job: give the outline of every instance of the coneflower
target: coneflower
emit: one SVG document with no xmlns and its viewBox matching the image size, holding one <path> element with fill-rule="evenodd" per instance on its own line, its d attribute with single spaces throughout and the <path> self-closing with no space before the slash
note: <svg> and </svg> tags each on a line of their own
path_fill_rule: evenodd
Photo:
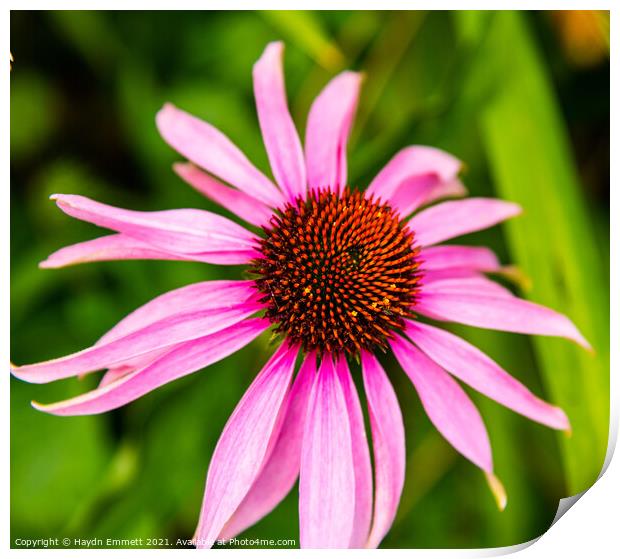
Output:
<svg viewBox="0 0 620 559">
<path fill-rule="evenodd" d="M 217 539 L 230 539 L 271 511 L 299 481 L 300 546 L 305 547 L 377 547 L 389 529 L 397 510 L 405 476 L 405 444 L 403 423 L 397 397 L 375 353 L 391 350 L 411 380 L 431 421 L 450 443 L 484 472 L 501 508 L 507 497 L 493 471 L 490 442 L 480 414 L 456 379 L 530 419 L 556 429 L 570 429 L 564 411 L 541 400 L 478 349 L 453 334 L 421 321 L 422 317 L 505 331 L 564 337 L 590 347 L 570 320 L 561 314 L 519 298 L 484 274 L 503 271 L 495 255 L 489 248 L 438 244 L 494 225 L 521 212 L 515 203 L 483 198 L 447 201 L 424 209 L 441 198 L 464 196 L 466 190 L 457 177 L 462 164 L 449 154 L 427 146 L 407 146 L 386 165 L 363 193 L 348 187 L 346 147 L 362 81 L 358 73 L 344 72 L 328 83 L 310 108 L 304 150 L 288 110 L 282 66 L 283 44 L 269 43 L 253 71 L 258 116 L 275 182 L 263 175 L 218 129 L 168 104 L 156 116 L 162 137 L 190 162 L 175 165 L 176 172 L 192 186 L 255 228 L 250 230 L 211 212 L 194 209 L 142 212 L 119 209 L 75 195 L 52 196 L 63 212 L 116 232 L 110 235 L 61 249 L 41 264 L 45 269 L 101 260 L 156 259 L 248 265 L 252 280 L 199 282 L 161 295 L 130 314 L 88 349 L 56 360 L 11 368 L 14 375 L 29 382 L 42 383 L 106 369 L 98 388 L 75 398 L 35 408 L 57 415 L 95 414 L 117 408 L 166 383 L 203 368 L 237 351 L 271 327 L 281 344 L 253 381 L 228 421 L 212 456 L 195 540 L 197 547 L 211 547 Z M 349 367 L 350 360 L 360 361 L 374 452 L 374 477 L 362 408 Z"/>
</svg>

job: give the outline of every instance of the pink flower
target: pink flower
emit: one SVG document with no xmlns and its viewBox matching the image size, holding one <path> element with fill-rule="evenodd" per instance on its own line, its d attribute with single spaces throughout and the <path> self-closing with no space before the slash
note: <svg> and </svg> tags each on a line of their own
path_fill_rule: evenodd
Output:
<svg viewBox="0 0 620 559">
<path fill-rule="evenodd" d="M 252 71 L 258 116 L 275 183 L 259 171 L 220 131 L 169 104 L 157 114 L 157 124 L 164 139 L 190 162 L 176 165 L 174 170 L 191 185 L 255 228 L 250 230 L 211 212 L 194 209 L 141 212 L 116 208 L 75 195 L 52 196 L 64 213 L 114 231 L 111 235 L 60 249 L 41 264 L 48 269 L 84 262 L 126 259 L 194 260 L 213 264 L 248 264 L 253 280 L 200 282 L 163 294 L 131 313 L 91 347 L 60 359 L 12 368 L 15 377 L 38 384 L 106 369 L 98 389 L 62 402 L 34 407 L 55 415 L 94 414 L 117 408 L 164 384 L 205 367 L 237 351 L 272 326 L 283 342 L 253 381 L 226 424 L 211 460 L 196 538 L 197 547 L 210 547 L 216 539 L 232 538 L 270 512 L 299 480 L 300 543 L 302 547 L 376 547 L 386 535 L 396 514 L 405 475 L 405 438 L 397 396 L 373 351 L 390 348 L 416 389 L 426 412 L 443 437 L 484 472 L 501 506 L 505 506 L 505 494 L 493 471 L 490 444 L 482 418 L 457 379 L 520 414 L 555 429 L 570 429 L 564 411 L 541 400 L 482 352 L 455 335 L 419 320 L 416 316 L 498 330 L 563 337 L 590 347 L 573 323 L 563 315 L 517 297 L 484 274 L 503 270 L 491 249 L 438 243 L 503 222 L 521 212 L 515 203 L 483 198 L 448 201 L 423 208 L 438 199 L 466 194 L 457 177 L 462 164 L 453 156 L 434 148 L 410 145 L 395 155 L 362 193 L 348 189 L 346 148 L 361 85 L 360 74 L 346 71 L 330 81 L 314 102 L 309 113 L 304 149 L 288 110 L 282 66 L 283 44 L 270 43 Z M 374 479 L 362 410 L 346 357 L 360 358 L 374 453 Z M 295 362 L 301 354 L 304 361 L 295 375 Z"/>
</svg>

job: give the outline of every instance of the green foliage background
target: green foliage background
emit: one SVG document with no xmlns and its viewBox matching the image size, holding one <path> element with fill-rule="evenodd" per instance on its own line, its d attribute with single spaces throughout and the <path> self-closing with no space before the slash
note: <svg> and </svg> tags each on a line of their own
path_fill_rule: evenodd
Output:
<svg viewBox="0 0 620 559">
<path fill-rule="evenodd" d="M 11 44 L 14 61 L 11 76 L 11 349 L 14 362 L 28 363 L 59 356 L 89 345 L 126 313 L 162 292 L 194 281 L 239 276 L 240 270 L 188 263 L 132 262 L 94 264 L 54 271 L 37 270 L 37 262 L 59 247 L 99 235 L 97 228 L 63 216 L 47 198 L 54 192 L 75 193 L 135 209 L 214 206 L 182 183 L 170 170 L 177 157 L 157 135 L 153 115 L 167 99 L 223 129 L 264 172 L 269 172 L 251 94 L 251 67 L 268 41 L 282 38 L 287 44 L 285 66 L 291 109 L 301 131 L 312 99 L 331 76 L 345 68 L 363 69 L 367 76 L 349 151 L 351 183 L 363 187 L 395 151 L 408 144 L 428 144 L 448 149 L 467 163 L 465 182 L 473 195 L 499 196 L 522 203 L 525 215 L 502 227 L 467 237 L 469 243 L 490 245 L 522 271 L 519 290 L 527 297 L 569 314 L 597 352 L 592 356 L 566 342 L 455 327 L 535 391 L 567 410 L 574 430 L 570 438 L 530 422 L 471 391 L 489 429 L 497 471 L 509 494 L 508 509 L 499 514 L 478 469 L 457 454 L 431 427 L 410 384 L 391 359 L 385 361 L 403 410 L 407 434 L 408 472 L 400 509 L 384 547 L 477 547 L 519 544 L 543 533 L 555 515 L 558 499 L 591 486 L 600 471 L 607 447 L 609 384 L 609 64 L 606 55 L 586 67 L 574 65 L 559 39 L 558 18 L 546 13 L 484 12 L 201 12 L 12 12 Z M 199 373 L 170 384 L 120 410 L 94 417 L 56 418 L 32 410 L 29 401 L 53 402 L 95 387 L 95 379 L 71 380 L 38 386 L 11 380 L 11 537 L 169 537 L 191 538 L 197 519 L 207 466 L 221 429 L 242 394 L 271 351 L 266 335 L 234 356 Z M 272 514 L 246 532 L 251 538 L 298 538 L 296 488 Z"/>
</svg>

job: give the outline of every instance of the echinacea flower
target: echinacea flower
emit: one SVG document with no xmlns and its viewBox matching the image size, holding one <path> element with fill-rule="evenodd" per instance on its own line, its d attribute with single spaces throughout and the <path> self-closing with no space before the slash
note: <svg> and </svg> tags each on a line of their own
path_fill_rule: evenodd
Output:
<svg viewBox="0 0 620 559">
<path fill-rule="evenodd" d="M 127 316 L 91 347 L 72 355 L 37 364 L 13 367 L 13 375 L 30 382 L 43 383 L 106 369 L 98 388 L 69 400 L 34 407 L 55 415 L 97 414 L 117 408 L 164 384 L 225 358 L 272 327 L 282 343 L 253 381 L 226 424 L 209 466 L 203 503 L 195 538 L 199 548 L 233 537 L 266 515 L 289 493 L 299 476 L 300 543 L 302 547 L 377 547 L 389 530 L 398 506 L 405 476 L 405 443 L 403 423 L 397 397 L 376 355 L 377 350 L 391 350 L 412 382 L 429 417 L 441 434 L 461 453 L 483 471 L 502 506 L 506 495 L 494 474 L 489 439 L 480 415 L 458 380 L 520 414 L 555 429 L 570 429 L 564 411 L 539 399 L 481 351 L 450 332 L 424 322 L 420 318 L 512 332 L 565 337 L 587 348 L 588 344 L 568 317 L 518 297 L 486 275 L 504 270 L 488 248 L 439 243 L 501 223 L 521 212 L 515 203 L 483 198 L 452 200 L 425 207 L 442 198 L 463 196 L 466 190 L 458 178 L 461 162 L 441 150 L 420 146 L 405 147 L 388 162 L 363 193 L 349 188 L 347 181 L 347 144 L 362 80 L 357 72 L 343 72 L 327 84 L 310 109 L 303 148 L 288 109 L 282 67 L 283 44 L 271 43 L 254 67 L 253 78 L 258 117 L 275 183 L 253 166 L 225 135 L 208 124 L 168 104 L 157 114 L 157 125 L 164 139 L 190 162 L 176 165 L 174 170 L 192 186 L 249 224 L 250 229 L 211 212 L 195 209 L 144 212 L 124 210 L 74 195 L 52 196 L 63 212 L 116 233 L 61 249 L 41 264 L 45 269 L 92 261 L 135 259 L 191 260 L 214 264 L 246 264 L 253 280 L 200 282 L 161 295 Z M 368 408 L 374 458 L 372 466 L 363 412 L 348 361 L 359 359 Z M 295 375 L 296 361 L 301 355 L 303 362 Z"/>
</svg>

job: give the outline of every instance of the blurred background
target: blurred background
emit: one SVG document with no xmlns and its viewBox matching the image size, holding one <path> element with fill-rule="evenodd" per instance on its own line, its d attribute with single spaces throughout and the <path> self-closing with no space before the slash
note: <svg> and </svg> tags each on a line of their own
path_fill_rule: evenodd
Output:
<svg viewBox="0 0 620 559">
<path fill-rule="evenodd" d="M 473 195 L 498 196 L 523 204 L 525 214 L 503 226 L 469 236 L 462 242 L 491 245 L 506 263 L 518 265 L 516 292 L 569 314 L 597 351 L 591 356 L 568 342 L 456 327 L 452 329 L 483 349 L 536 393 L 566 409 L 574 429 L 571 437 L 540 427 L 470 390 L 488 426 L 497 471 L 509 494 L 506 511 L 499 513 L 479 470 L 455 452 L 431 426 L 408 379 L 391 359 L 383 359 L 402 406 L 407 432 L 407 476 L 399 512 L 383 547 L 502 547 L 527 541 L 546 531 L 556 512 L 559 498 L 587 489 L 600 473 L 607 446 L 609 398 L 609 14 L 597 12 L 15 12 L 11 12 L 11 346 L 12 360 L 20 365 L 60 356 L 86 347 L 130 311 L 162 292 L 199 280 L 239 277 L 243 270 L 190 263 L 156 262 L 97 263 L 60 270 L 38 270 L 37 263 L 64 245 L 100 236 L 101 230 L 63 215 L 47 197 L 54 192 L 82 194 L 114 205 L 146 210 L 186 207 L 217 209 L 174 175 L 170 164 L 180 159 L 160 139 L 154 125 L 155 112 L 168 100 L 221 128 L 263 171 L 270 174 L 252 99 L 251 67 L 269 40 L 286 41 L 285 69 L 291 112 L 302 133 L 309 104 L 329 78 L 346 67 L 364 71 L 367 76 L 349 147 L 350 181 L 362 189 L 395 152 L 408 144 L 427 144 L 449 150 L 466 163 L 464 181 Z M 99 416 L 59 418 L 33 411 L 29 401 L 53 402 L 93 388 L 99 375 L 38 386 L 11 379 L 11 538 L 34 537 L 191 537 L 196 526 L 209 459 L 227 418 L 271 350 L 265 335 L 237 354 L 197 374 L 178 380 L 119 410 Z M 244 534 L 250 537 L 298 539 L 297 488 L 274 512 Z"/>
</svg>

